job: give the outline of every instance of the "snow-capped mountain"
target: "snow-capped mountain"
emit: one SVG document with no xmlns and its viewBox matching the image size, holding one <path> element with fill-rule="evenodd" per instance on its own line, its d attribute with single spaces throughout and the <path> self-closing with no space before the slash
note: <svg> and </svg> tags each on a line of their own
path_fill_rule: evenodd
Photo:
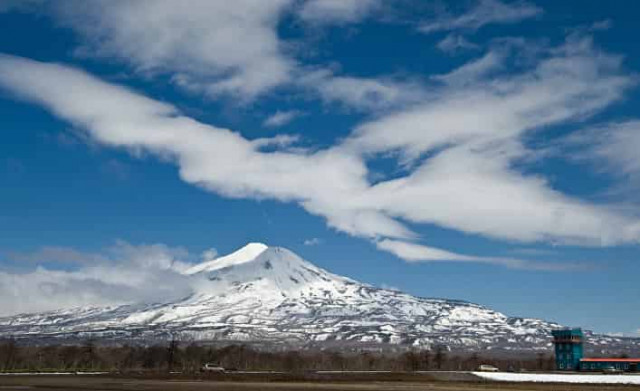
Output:
<svg viewBox="0 0 640 391">
<path fill-rule="evenodd" d="M 193 266 L 183 273 L 193 280 L 194 292 L 188 297 L 166 303 L 68 309 L 45 313 L 14 316 L 0 319 L 0 336 L 44 338 L 70 338 L 90 335 L 101 338 L 139 337 L 146 338 L 166 338 L 172 335 L 187 339 L 207 341 L 215 340 L 302 343 L 386 343 L 419 346 L 447 345 L 452 348 L 479 349 L 495 348 L 516 349 L 547 349 L 550 345 L 550 330 L 560 325 L 535 319 L 513 318 L 479 305 L 455 300 L 420 298 L 392 290 L 381 289 L 330 273 L 306 261 L 287 249 L 251 243 L 231 254 Z"/>
</svg>

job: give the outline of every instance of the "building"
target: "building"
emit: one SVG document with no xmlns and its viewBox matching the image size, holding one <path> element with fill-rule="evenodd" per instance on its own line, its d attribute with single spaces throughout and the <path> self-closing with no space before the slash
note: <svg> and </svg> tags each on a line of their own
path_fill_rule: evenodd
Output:
<svg viewBox="0 0 640 391">
<path fill-rule="evenodd" d="M 607 368 L 614 368 L 618 370 L 631 372 L 635 372 L 639 370 L 640 358 L 584 358 L 580 360 L 580 370 L 587 371 L 601 371 Z"/>
<path fill-rule="evenodd" d="M 583 357 L 583 341 L 584 337 L 581 328 L 574 328 L 572 329 L 563 329 L 553 330 L 552 333 L 554 339 L 556 368 L 559 370 L 579 370 L 580 361 Z"/>
<path fill-rule="evenodd" d="M 554 346 L 555 344 L 555 354 L 556 368 L 559 370 L 601 371 L 605 369 L 613 368 L 618 370 L 634 372 L 639 370 L 640 358 L 583 358 L 583 348 L 584 336 L 580 328 L 552 330 Z"/>
</svg>

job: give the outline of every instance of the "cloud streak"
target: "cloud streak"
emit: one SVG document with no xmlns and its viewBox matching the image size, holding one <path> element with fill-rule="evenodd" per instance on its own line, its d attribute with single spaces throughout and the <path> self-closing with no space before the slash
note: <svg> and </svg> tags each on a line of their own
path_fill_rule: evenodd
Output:
<svg viewBox="0 0 640 391">
<path fill-rule="evenodd" d="M 298 13 L 299 17 L 304 21 L 315 24 L 326 24 L 330 23 L 335 24 L 360 21 L 381 5 L 380 0 L 309 0 L 304 2 Z"/>
<path fill-rule="evenodd" d="M 227 197 L 276 200 L 297 203 L 309 213 L 323 217 L 331 228 L 378 243 L 408 242 L 419 238 L 406 222 L 432 224 L 482 236 L 511 241 L 591 245 L 609 245 L 639 242 L 640 222 L 636 216 L 620 214 L 615 209 L 572 198 L 553 189 L 543 176 L 521 173 L 517 167 L 536 154 L 522 142 L 524 136 L 539 129 L 592 115 L 615 102 L 634 84 L 633 78 L 622 73 L 620 58 L 598 51 L 587 38 L 570 37 L 563 46 L 547 49 L 544 57 L 518 75 L 500 72 L 500 56 L 495 57 L 490 68 L 499 70 L 489 78 L 475 67 L 482 58 L 451 72 L 444 84 L 414 102 L 403 105 L 357 127 L 347 139 L 325 149 L 305 150 L 290 148 L 296 138 L 248 140 L 237 132 L 198 122 L 181 114 L 176 108 L 116 85 L 106 83 L 78 69 L 10 56 L 0 56 L 0 85 L 22 98 L 46 107 L 55 115 L 84 130 L 92 140 L 108 146 L 127 149 L 135 154 L 145 152 L 176 164 L 181 180 Z M 409 172 L 405 176 L 370 184 L 368 160 L 394 153 Z M 456 253 L 435 249 L 454 260 L 460 260 Z M 486 262 L 483 258 L 473 257 L 465 261 Z M 403 258 L 407 251 L 391 251 Z"/>
<path fill-rule="evenodd" d="M 375 243 L 378 249 L 389 252 L 409 262 L 465 262 L 490 264 L 502 266 L 513 269 L 518 269 L 548 271 L 554 271 L 573 270 L 579 266 L 565 263 L 561 264 L 531 261 L 513 258 L 495 257 L 485 257 L 465 255 L 414 243 L 386 239 Z"/>
<path fill-rule="evenodd" d="M 640 140 L 640 120 L 633 120 L 609 123 L 582 130 L 568 137 L 565 144 L 573 151 L 577 148 L 577 153 L 573 154 L 574 159 L 590 161 L 598 166 L 600 170 L 605 170 L 616 176 L 622 177 L 635 185 L 640 186 Z"/>
<path fill-rule="evenodd" d="M 464 30 L 469 30 L 473 31 L 490 24 L 510 24 L 541 15 L 544 10 L 526 1 L 517 1 L 508 3 L 497 0 L 478 0 L 476 4 L 465 12 L 459 15 L 455 16 L 444 15 L 434 20 L 426 21 L 420 25 L 419 30 L 424 33 L 431 33 L 439 31 Z"/>
<path fill-rule="evenodd" d="M 473 43 L 466 39 L 464 36 L 453 33 L 450 33 L 436 45 L 437 48 L 446 53 L 453 54 L 465 50 L 477 50 L 480 48 L 479 45 Z"/>
<path fill-rule="evenodd" d="M 291 122 L 302 115 L 304 114 L 300 111 L 294 110 L 288 111 L 277 111 L 266 119 L 263 123 L 264 126 L 269 127 L 279 127 L 287 124 Z"/>
</svg>

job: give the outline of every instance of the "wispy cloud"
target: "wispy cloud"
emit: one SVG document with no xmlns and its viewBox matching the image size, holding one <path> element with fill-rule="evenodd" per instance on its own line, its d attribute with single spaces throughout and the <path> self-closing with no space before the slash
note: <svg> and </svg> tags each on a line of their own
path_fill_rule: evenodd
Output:
<svg viewBox="0 0 640 391">
<path fill-rule="evenodd" d="M 463 36 L 455 33 L 450 33 L 436 45 L 438 49 L 446 53 L 453 54 L 465 50 L 476 50 L 480 48 L 480 46 L 471 42 Z"/>
<path fill-rule="evenodd" d="M 114 245 L 99 252 L 93 253 L 66 247 L 44 247 L 31 253 L 15 253 L 7 255 L 13 260 L 38 265 L 36 269 L 28 272 L 11 273 L 0 270 L 0 295 L 3 299 L 0 303 L 0 315 L 51 310 L 68 307 L 85 306 L 115 305 L 142 302 L 157 302 L 185 296 L 192 293 L 196 286 L 193 280 L 186 277 L 182 274 L 190 265 L 189 261 L 191 257 L 187 251 L 182 248 L 175 248 L 160 244 L 147 244 L 135 245 L 122 241 L 117 241 Z M 67 270 L 61 270 L 55 264 L 68 263 L 76 266 Z"/>
<path fill-rule="evenodd" d="M 290 110 L 288 111 L 277 111 L 264 120 L 263 125 L 267 127 L 279 127 L 287 124 L 304 114 L 300 111 L 296 110 Z"/>
<path fill-rule="evenodd" d="M 405 223 L 428 223 L 473 234 L 504 240 L 591 245 L 635 243 L 640 239 L 640 221 L 637 216 L 620 213 L 616 209 L 571 197 L 552 188 L 543 176 L 523 173 L 519 168 L 533 152 L 521 141 L 530 131 L 587 117 L 618 101 L 634 83 L 633 77 L 622 71 L 620 58 L 597 50 L 589 38 L 571 36 L 562 46 L 548 48 L 527 68 L 517 73 L 498 73 L 487 79 L 476 59 L 449 73 L 449 81 L 415 102 L 399 106 L 356 127 L 348 137 L 327 148 L 300 150 L 281 144 L 277 138 L 251 141 L 231 130 L 205 124 L 183 115 L 174 107 L 98 79 L 76 69 L 10 56 L 0 56 L 0 85 L 22 97 L 46 107 L 57 116 L 72 123 L 97 143 L 138 153 L 142 151 L 177 164 L 182 180 L 227 197 L 276 200 L 297 203 L 309 213 L 325 218 L 329 227 L 379 243 L 382 239 L 410 241 L 420 238 Z M 407 164 L 407 175 L 370 184 L 367 161 L 381 154 L 394 154 Z M 330 74 L 319 79 L 347 85 L 325 93 L 340 91 L 370 103 L 355 86 L 361 86 L 361 80 L 339 79 Z M 385 91 L 383 102 L 407 97 L 395 86 L 370 82 L 371 89 Z M 451 74 L 464 81 L 454 83 Z M 395 251 L 396 255 L 407 256 L 406 252 Z"/>
<path fill-rule="evenodd" d="M 202 262 L 210 261 L 215 259 L 219 256 L 219 252 L 214 248 L 209 248 L 202 253 L 201 258 Z"/>
<path fill-rule="evenodd" d="M 462 87 L 463 85 L 475 84 L 491 75 L 494 72 L 500 70 L 503 66 L 504 55 L 500 52 L 495 50 L 492 50 L 487 52 L 484 56 L 476 60 L 470 62 L 446 74 L 432 76 L 432 79 L 440 81 L 448 84 Z"/>
<path fill-rule="evenodd" d="M 514 258 L 498 257 L 486 257 L 465 255 L 431 247 L 414 243 L 386 239 L 381 241 L 377 242 L 377 247 L 382 250 L 392 253 L 400 258 L 410 262 L 462 262 L 492 264 L 514 269 L 549 271 L 575 270 L 581 266 L 575 264 L 561 263 L 539 262 Z"/>
<path fill-rule="evenodd" d="M 592 162 L 597 165 L 600 170 L 606 170 L 616 176 L 623 177 L 640 186 L 640 139 L 640 120 L 627 120 L 629 121 L 607 123 L 582 130 L 571 135 L 565 141 L 565 145 L 573 149 L 570 159 L 579 159 Z"/>
<path fill-rule="evenodd" d="M 90 4 L 78 1 L 49 3 L 58 21 L 74 29 L 82 38 L 84 45 L 76 51 L 78 55 L 114 58 L 130 65 L 137 71 L 146 74 L 169 74 L 177 85 L 212 96 L 230 94 L 242 99 L 250 100 L 277 86 L 290 80 L 291 71 L 296 67 L 295 62 L 283 53 L 275 28 L 281 14 L 293 4 L 294 0 L 277 0 L 265 1 L 243 0 L 224 2 L 195 0 L 184 3 L 169 1 L 107 1 L 97 0 Z"/>
<path fill-rule="evenodd" d="M 518 22 L 542 14 L 543 10 L 531 3 L 525 1 L 505 2 L 498 0 L 478 0 L 475 5 L 460 15 L 442 15 L 438 18 L 424 22 L 420 25 L 419 30 L 424 33 L 430 33 L 438 31 L 465 30 L 476 30 L 488 24 L 509 24 Z"/>
<path fill-rule="evenodd" d="M 194 0 L 183 3 L 166 0 L 115 1 L 97 0 L 89 4 L 81 1 L 55 2 L 44 1 L 38 11 L 42 15 L 50 15 L 58 24 L 69 27 L 78 34 L 80 45 L 75 51 L 76 56 L 98 58 L 126 64 L 139 75 L 158 80 L 169 80 L 176 86 L 189 92 L 210 98 L 231 101 L 236 105 L 248 105 L 278 88 L 289 88 L 314 98 L 362 111 L 376 111 L 384 108 L 397 107 L 414 101 L 420 90 L 415 83 L 395 81 L 383 75 L 366 78 L 340 74 L 330 66 L 306 66 L 297 59 L 298 51 L 292 49 L 299 43 L 289 41 L 279 35 L 278 24 L 286 16 L 297 16 L 303 21 L 316 25 L 356 23 L 382 7 L 381 0 L 274 0 L 270 1 L 240 0 L 229 2 Z M 265 126 L 277 126 L 277 119 Z M 20 7 L 26 9 L 35 11 L 34 7 Z"/>
<path fill-rule="evenodd" d="M 303 244 L 306 246 L 314 246 L 318 245 L 322 243 L 322 240 L 319 238 L 310 238 L 305 240 L 304 240 Z"/>
<path fill-rule="evenodd" d="M 364 18 L 381 5 L 381 0 L 306 0 L 302 5 L 298 13 L 299 17 L 303 20 L 307 22 L 319 24 L 352 22 L 358 21 Z"/>
<path fill-rule="evenodd" d="M 300 86 L 312 89 L 327 103 L 338 103 L 350 108 L 366 111 L 374 111 L 385 110 L 407 106 L 423 99 L 425 95 L 423 86 L 412 80 L 395 80 L 391 78 L 365 78 L 336 75 L 331 71 L 325 69 L 308 72 L 300 76 L 297 82 Z"/>
</svg>

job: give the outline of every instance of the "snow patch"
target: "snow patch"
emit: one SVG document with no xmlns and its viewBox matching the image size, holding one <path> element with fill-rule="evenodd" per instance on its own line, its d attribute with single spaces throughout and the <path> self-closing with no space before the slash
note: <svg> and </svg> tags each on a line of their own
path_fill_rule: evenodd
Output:
<svg viewBox="0 0 640 391">
<path fill-rule="evenodd" d="M 614 384 L 631 384 L 640 385 L 640 375 L 615 375 L 593 374 L 537 374 L 515 373 L 503 373 L 473 372 L 473 374 L 482 378 L 496 381 L 517 382 L 532 382 L 555 383 L 575 383 Z"/>
</svg>

